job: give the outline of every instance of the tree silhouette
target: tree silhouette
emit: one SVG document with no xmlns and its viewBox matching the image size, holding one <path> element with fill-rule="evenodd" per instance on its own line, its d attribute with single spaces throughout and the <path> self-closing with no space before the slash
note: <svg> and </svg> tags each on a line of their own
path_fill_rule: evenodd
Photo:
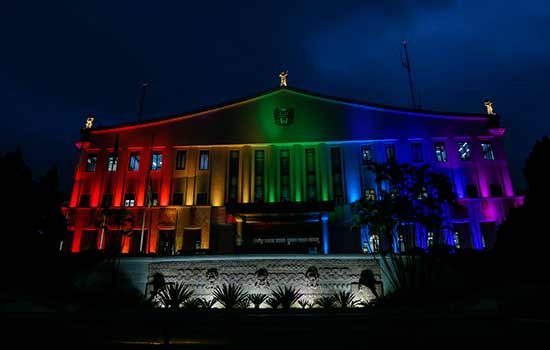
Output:
<svg viewBox="0 0 550 350">
<path fill-rule="evenodd" d="M 506 220 L 498 227 L 495 249 L 502 257 L 509 256 L 521 257 L 521 261 L 517 261 L 511 268 L 523 268 L 525 263 L 532 265 L 522 275 L 528 274 L 536 279 L 549 275 L 541 270 L 546 267 L 545 255 L 550 245 L 550 230 L 546 219 L 550 209 L 550 182 L 550 138 L 545 137 L 536 142 L 532 150 L 526 159 L 523 172 L 528 186 L 524 205 L 509 210 Z"/>
<path fill-rule="evenodd" d="M 451 209 L 459 207 L 456 194 L 453 190 L 451 181 L 449 177 L 432 169 L 428 166 L 416 167 L 406 163 L 400 164 L 393 162 L 386 163 L 375 163 L 369 166 L 368 170 L 373 174 L 377 189 L 375 198 L 364 197 L 353 204 L 353 228 L 368 228 L 369 232 L 381 234 L 381 252 L 390 251 L 393 244 L 393 250 L 399 250 L 396 246 L 400 233 L 405 237 L 406 224 L 418 223 L 427 230 L 435 233 L 435 241 L 445 243 L 439 236 L 442 231 L 450 226 Z"/>
</svg>

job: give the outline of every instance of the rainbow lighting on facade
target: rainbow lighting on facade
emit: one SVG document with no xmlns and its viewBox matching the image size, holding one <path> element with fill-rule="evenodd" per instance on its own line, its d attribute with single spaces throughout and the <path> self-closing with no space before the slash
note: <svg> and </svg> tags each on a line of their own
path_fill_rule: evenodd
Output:
<svg viewBox="0 0 550 350">
<path fill-rule="evenodd" d="M 400 163 L 427 164 L 451 177 L 460 202 L 468 211 L 452 219 L 453 230 L 441 240 L 461 248 L 485 249 L 494 245 L 496 228 L 509 208 L 519 205 L 523 199 L 514 195 L 502 142 L 504 129 L 499 126 L 498 117 L 486 102 L 488 114 L 447 113 L 389 107 L 325 96 L 286 86 L 286 76 L 280 87 L 255 96 L 200 111 L 140 122 L 103 128 L 93 128 L 93 119 L 87 122 L 76 145 L 79 151 L 70 205 L 65 209 L 70 234 L 63 244 L 63 250 L 75 252 L 109 249 L 129 254 L 171 255 L 200 252 L 219 253 L 331 253 L 376 252 L 379 241 L 361 230 L 350 230 L 351 203 L 375 192 L 364 158 L 383 163 L 390 152 Z M 433 244 L 433 234 L 418 227 L 412 234 L 394 245 L 406 249 L 416 246 L 425 248 Z"/>
</svg>

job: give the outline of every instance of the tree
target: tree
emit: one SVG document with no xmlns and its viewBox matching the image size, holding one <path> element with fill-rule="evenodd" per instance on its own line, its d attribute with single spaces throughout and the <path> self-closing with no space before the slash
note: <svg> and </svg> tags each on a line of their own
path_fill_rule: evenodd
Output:
<svg viewBox="0 0 550 350">
<path fill-rule="evenodd" d="M 527 183 L 527 190 L 524 205 L 510 209 L 505 220 L 498 228 L 495 249 L 504 256 L 512 255 L 526 257 L 530 262 L 539 257 L 543 258 L 550 244 L 550 230 L 548 226 L 546 217 L 550 210 L 550 185 L 549 181 L 550 175 L 550 138 L 545 137 L 537 141 L 526 159 L 523 173 Z M 528 270 L 533 271 L 533 267 Z"/>
<path fill-rule="evenodd" d="M 61 210 L 62 201 L 63 199 L 59 190 L 59 177 L 57 167 L 53 166 L 41 179 L 38 185 L 38 207 L 39 215 L 37 227 L 39 231 L 39 243 L 47 253 L 53 253 L 58 251 L 61 241 L 67 236 L 67 222 Z"/>
<path fill-rule="evenodd" d="M 354 214 L 353 219 L 353 227 L 361 229 L 366 228 L 368 232 L 380 234 L 382 239 L 381 246 L 381 251 L 390 251 L 392 246 L 394 251 L 398 250 L 398 235 L 405 235 L 406 224 L 418 223 L 428 230 L 433 231 L 436 235 L 436 242 L 440 241 L 439 233 L 450 224 L 443 220 L 451 218 L 451 209 L 458 207 L 457 197 L 452 188 L 452 183 L 448 176 L 435 171 L 426 165 L 417 167 L 406 164 L 398 164 L 394 162 L 387 163 L 374 163 L 367 168 L 374 176 L 377 193 L 373 198 L 363 197 L 353 205 Z"/>
</svg>

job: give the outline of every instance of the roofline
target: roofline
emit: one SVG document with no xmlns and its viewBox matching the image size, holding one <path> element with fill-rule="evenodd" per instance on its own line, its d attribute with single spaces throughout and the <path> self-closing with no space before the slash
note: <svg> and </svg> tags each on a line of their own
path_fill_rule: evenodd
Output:
<svg viewBox="0 0 550 350">
<path fill-rule="evenodd" d="M 231 108 L 263 98 L 267 97 L 280 91 L 286 90 L 298 94 L 328 102 L 334 102 L 355 107 L 363 108 L 385 112 L 396 112 L 402 114 L 424 117 L 451 119 L 462 119 L 486 121 L 491 117 L 485 114 L 445 112 L 426 110 L 421 110 L 409 108 L 384 105 L 349 99 L 325 95 L 301 89 L 288 87 L 278 87 L 276 88 L 261 92 L 255 95 L 230 101 L 212 106 L 205 109 L 201 109 L 189 112 L 174 114 L 164 117 L 141 121 L 131 122 L 107 127 L 95 128 L 88 131 L 92 134 L 99 134 L 118 131 L 123 131 L 150 126 L 159 125 L 192 118 L 211 113 Z"/>
</svg>

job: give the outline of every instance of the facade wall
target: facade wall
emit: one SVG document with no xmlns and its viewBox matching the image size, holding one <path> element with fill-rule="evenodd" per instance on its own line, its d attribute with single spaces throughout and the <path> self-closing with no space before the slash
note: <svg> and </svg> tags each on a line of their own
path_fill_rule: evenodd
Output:
<svg viewBox="0 0 550 350">
<path fill-rule="evenodd" d="M 460 201 L 467 209 L 467 214 L 453 215 L 452 221 L 458 229 L 459 243 L 451 236 L 441 238 L 447 243 L 478 249 L 491 246 L 494 242 L 494 228 L 503 220 L 508 209 L 521 203 L 522 198 L 514 196 L 500 132 L 495 134 L 487 117 L 465 117 L 369 109 L 325 100 L 282 89 L 253 101 L 235 106 L 222 111 L 216 109 L 200 116 L 144 125 L 85 131 L 83 140 L 77 144 L 80 150 L 72 195 L 66 214 L 69 219 L 69 229 L 74 232 L 72 252 L 81 251 L 84 234 L 96 231 L 99 249 L 105 249 L 105 231 L 118 229 L 112 225 L 104 225 L 103 204 L 106 194 L 112 197 L 112 208 L 125 207 L 131 214 L 131 225 L 134 232 L 147 231 L 146 243 L 140 243 L 140 252 L 153 253 L 168 249 L 173 252 L 213 248 L 214 242 L 234 242 L 239 247 L 237 236 L 229 238 L 222 235 L 241 235 L 247 219 L 225 211 L 230 203 L 334 202 L 335 208 L 326 214 L 328 221 L 322 229 L 339 233 L 334 239 L 322 238 L 329 248 L 323 250 L 348 252 L 365 250 L 365 238 L 348 230 L 349 236 L 343 237 L 351 217 L 350 204 L 362 197 L 374 180 L 364 173 L 361 157 L 362 146 L 370 146 L 376 162 L 386 162 L 386 147 L 393 147 L 398 163 L 428 164 L 450 177 Z M 292 105 L 296 111 L 295 124 L 284 127 L 273 125 L 273 107 L 280 105 Z M 418 227 L 412 229 L 411 245 L 427 247 L 429 234 Z M 256 151 L 263 151 L 263 177 L 258 177 Z M 470 148 L 470 159 L 461 160 L 459 148 L 466 141 Z M 490 143 L 495 159 L 484 159 L 482 143 Z M 446 161 L 437 161 L 435 145 L 445 145 Z M 109 155 L 118 154 L 117 171 L 109 171 Z M 153 154 L 162 154 L 162 165 L 153 170 Z M 155 202 L 153 207 L 144 209 L 149 188 Z M 421 159 L 413 155 L 412 143 L 421 145 Z M 139 154 L 139 168 L 131 169 L 132 155 Z M 123 252 L 132 252 L 133 239 L 126 240 Z M 173 246 L 166 247 L 162 237 L 173 237 Z M 232 163 L 229 155 L 238 151 L 238 163 Z M 178 164 L 178 152 L 185 152 L 185 162 Z M 90 155 L 96 155 L 95 168 L 90 170 Z M 235 247 L 219 246 L 218 251 L 231 251 Z M 335 155 L 339 156 L 340 165 L 333 164 Z M 314 165 L 308 170 L 308 164 L 313 158 Z M 262 190 L 264 200 L 257 200 Z"/>
</svg>

